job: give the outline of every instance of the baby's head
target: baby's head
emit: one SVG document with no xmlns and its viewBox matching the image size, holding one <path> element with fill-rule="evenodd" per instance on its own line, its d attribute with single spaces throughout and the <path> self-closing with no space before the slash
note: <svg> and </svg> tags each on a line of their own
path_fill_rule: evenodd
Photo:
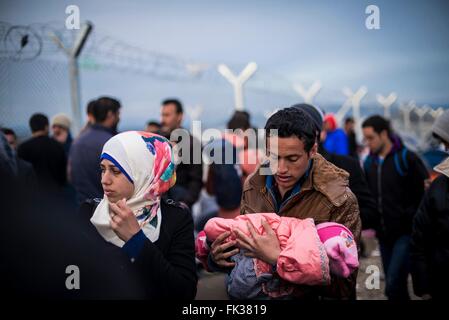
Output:
<svg viewBox="0 0 449 320">
<path fill-rule="evenodd" d="M 326 250 L 326 252 L 329 258 L 331 274 L 346 278 L 359 266 L 357 248 L 353 235 L 349 229 L 340 224 L 331 222 L 318 224 L 316 227 L 320 238 Z"/>
</svg>

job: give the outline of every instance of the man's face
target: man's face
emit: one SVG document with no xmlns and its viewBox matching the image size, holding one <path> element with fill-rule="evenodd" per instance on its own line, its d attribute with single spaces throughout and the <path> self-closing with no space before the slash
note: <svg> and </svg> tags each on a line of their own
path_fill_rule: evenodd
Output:
<svg viewBox="0 0 449 320">
<path fill-rule="evenodd" d="M 110 128 L 114 130 L 117 130 L 118 124 L 120 120 L 120 110 L 116 111 L 118 112 L 109 111 L 106 118 L 105 123 L 104 121 L 105 126 Z"/>
<path fill-rule="evenodd" d="M 68 130 L 61 126 L 57 125 L 53 125 L 52 127 L 53 137 L 55 139 L 61 143 L 65 143 L 66 139 L 67 141 L 68 134 Z"/>
<path fill-rule="evenodd" d="M 346 123 L 345 124 L 345 131 L 350 132 L 354 131 L 354 122 L 350 121 Z"/>
<path fill-rule="evenodd" d="M 381 134 L 378 134 L 378 133 L 374 131 L 373 127 L 367 127 L 363 128 L 363 134 L 366 144 L 372 153 L 377 154 L 381 152 L 385 145 L 385 141 L 386 131 L 381 132 Z"/>
<path fill-rule="evenodd" d="M 92 113 L 88 113 L 87 115 L 87 119 L 88 123 L 93 124 L 95 123 L 95 118 L 93 114 Z"/>
<path fill-rule="evenodd" d="M 295 136 L 285 138 L 273 137 L 268 138 L 268 144 L 267 149 L 270 161 L 270 168 L 274 175 L 274 178 L 280 190 L 290 190 L 305 173 L 307 169 L 310 158 L 316 153 L 317 147 L 316 143 L 310 152 L 306 152 L 304 148 L 304 142 Z"/>
<path fill-rule="evenodd" d="M 177 114 L 176 110 L 176 106 L 173 104 L 168 104 L 161 107 L 161 122 L 162 130 L 166 132 L 171 132 L 181 126 L 182 118 L 183 117 L 182 113 Z"/>
<path fill-rule="evenodd" d="M 120 110 L 119 110 L 115 113 L 113 113 L 114 117 L 114 125 L 115 129 L 116 129 L 120 120 Z"/>
<path fill-rule="evenodd" d="M 15 150 L 17 148 L 17 144 L 16 137 L 12 134 L 5 134 L 5 136 L 11 148 Z"/>
</svg>

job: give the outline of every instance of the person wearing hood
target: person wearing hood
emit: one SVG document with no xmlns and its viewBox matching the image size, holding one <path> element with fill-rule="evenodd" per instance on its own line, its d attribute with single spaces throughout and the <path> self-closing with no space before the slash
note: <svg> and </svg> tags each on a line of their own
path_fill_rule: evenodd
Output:
<svg viewBox="0 0 449 320">
<path fill-rule="evenodd" d="M 364 168 L 367 181 L 376 202 L 380 217 L 380 224 L 376 231 L 380 246 L 383 267 L 386 277 L 386 284 L 385 293 L 390 300 L 409 300 L 409 295 L 407 285 L 407 281 L 410 268 L 410 238 L 412 230 L 412 222 L 424 194 L 425 182 L 428 177 L 428 172 L 418 155 L 404 147 L 400 140 L 391 129 L 389 121 L 378 115 L 373 115 L 365 120 L 362 125 L 364 138 L 370 150 L 370 154 L 364 162 Z"/>
<path fill-rule="evenodd" d="M 324 116 L 324 138 L 323 147 L 330 153 L 342 155 L 349 155 L 349 144 L 348 139 L 344 130 L 338 127 L 336 116 L 330 113 Z"/>
<path fill-rule="evenodd" d="M 100 157 L 101 175 L 101 182 L 104 192 L 104 198 L 85 202 L 80 208 L 82 216 L 88 217 L 100 236 L 115 249 L 127 255 L 144 284 L 147 298 L 164 299 L 170 298 L 191 299 L 195 297 L 197 281 L 195 265 L 193 222 L 190 211 L 185 205 L 179 204 L 170 199 L 162 200 L 162 196 L 175 184 L 176 178 L 173 154 L 171 144 L 167 139 L 155 134 L 145 132 L 129 131 L 114 136 L 105 143 Z"/>
<path fill-rule="evenodd" d="M 449 275 L 446 273 L 449 268 L 449 244 L 447 240 L 449 236 L 449 157 L 442 162 L 433 169 L 440 174 L 432 183 L 426 192 L 413 221 L 413 229 L 411 243 L 411 271 L 414 290 L 415 294 L 425 299 L 447 299 L 449 296 Z M 449 110 L 446 110 L 435 122 L 432 128 L 433 135 L 438 137 L 445 146 L 446 152 L 449 148 Z"/>
</svg>

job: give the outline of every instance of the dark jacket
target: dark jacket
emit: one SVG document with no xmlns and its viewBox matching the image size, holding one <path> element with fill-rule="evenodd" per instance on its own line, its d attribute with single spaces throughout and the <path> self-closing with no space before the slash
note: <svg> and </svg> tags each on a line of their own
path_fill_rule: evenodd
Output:
<svg viewBox="0 0 449 320">
<path fill-rule="evenodd" d="M 80 219 L 75 208 L 63 198 L 40 188 L 29 189 L 19 180 L 6 180 L 4 174 L 0 171 L 0 196 L 2 205 L 3 221 L 0 227 L 0 250 L 2 254 L 0 261 L 0 272 L 2 276 L 2 291 L 7 299 L 29 300 L 46 299 L 137 299 L 145 297 L 142 283 L 138 277 L 127 269 L 132 267 L 126 255 L 118 250 L 111 252 L 110 246 L 102 238 L 98 239 L 97 231 L 85 227 L 85 223 Z M 79 275 L 79 288 L 71 289 L 66 284 L 74 284 L 75 275 Z"/>
<path fill-rule="evenodd" d="M 39 184 L 46 187 L 55 187 L 59 188 L 65 186 L 67 179 L 67 159 L 62 145 L 55 140 L 47 136 L 40 136 L 36 137 L 33 137 L 19 145 L 17 153 L 18 157 L 32 164 Z"/>
<path fill-rule="evenodd" d="M 349 174 L 349 187 L 356 197 L 359 205 L 360 215 L 362 222 L 362 229 L 377 229 L 379 225 L 380 221 L 376 203 L 369 188 L 362 168 L 357 160 L 348 156 L 332 154 L 320 147 L 319 153 L 328 161 L 332 163 L 336 166 L 348 172 Z"/>
<path fill-rule="evenodd" d="M 103 197 L 103 190 L 101 184 L 100 155 L 104 145 L 110 138 L 114 136 L 115 132 L 112 130 L 97 124 L 95 124 L 84 131 L 72 144 L 70 149 L 69 166 L 70 179 L 72 184 L 77 192 L 78 203 L 81 203 L 87 199 Z"/>
<path fill-rule="evenodd" d="M 159 239 L 153 243 L 141 233 L 137 234 L 127 242 L 123 248 L 110 244 L 110 250 L 116 254 L 131 254 L 127 248 L 131 242 L 136 242 L 140 238 L 142 242 L 133 262 L 131 270 L 139 277 L 144 285 L 146 299 L 156 299 L 193 300 L 196 294 L 197 278 L 195 260 L 194 243 L 193 222 L 190 211 L 184 206 L 169 199 L 161 201 L 162 222 Z M 94 228 L 89 221 L 95 210 L 97 203 L 89 201 L 81 205 L 80 212 L 90 228 Z M 95 232 L 98 238 L 103 238 Z"/>
<path fill-rule="evenodd" d="M 449 225 L 449 170 L 447 176 L 443 175 L 434 180 L 425 195 L 419 207 L 413 223 L 413 229 L 411 245 L 411 270 L 415 294 L 419 296 L 426 294 L 430 294 L 435 298 L 449 298 L 449 292 Z"/>
<path fill-rule="evenodd" d="M 190 149 L 190 156 L 189 163 L 181 163 L 176 166 L 176 185 L 169 190 L 169 196 L 174 200 L 183 202 L 191 208 L 194 203 L 198 200 L 203 185 L 202 178 L 203 172 L 201 154 L 201 143 L 191 135 L 189 143 Z M 194 156 L 194 152 L 200 152 L 199 156 L 200 164 L 193 164 L 194 160 L 198 155 Z M 179 154 L 182 158 L 182 153 Z"/>
<path fill-rule="evenodd" d="M 356 134 L 354 131 L 350 131 L 352 132 L 347 133 L 348 144 L 349 152 L 349 156 L 353 158 L 358 160 L 358 155 L 357 151 L 358 147 L 356 136 Z"/>
<path fill-rule="evenodd" d="M 381 241 L 392 243 L 398 239 L 401 235 L 410 235 L 412 230 L 412 223 L 413 219 L 424 193 L 424 182 L 428 177 L 428 173 L 421 159 L 413 152 L 408 150 L 399 143 L 395 143 L 391 151 L 382 162 L 376 155 L 369 155 L 365 161 L 364 166 L 367 181 L 376 202 L 380 215 L 380 222 L 379 227 L 376 231 L 378 236 Z"/>
</svg>

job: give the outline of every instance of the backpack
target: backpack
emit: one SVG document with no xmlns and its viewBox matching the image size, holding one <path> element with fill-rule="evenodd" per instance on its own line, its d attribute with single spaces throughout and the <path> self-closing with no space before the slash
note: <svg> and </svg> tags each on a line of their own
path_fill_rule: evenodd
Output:
<svg viewBox="0 0 449 320">
<path fill-rule="evenodd" d="M 395 168 L 399 175 L 403 177 L 407 175 L 409 167 L 407 157 L 408 150 L 404 146 L 402 149 L 394 154 L 394 160 Z M 370 154 L 371 155 L 368 155 L 364 162 L 364 163 L 363 167 L 365 172 L 368 172 L 374 160 L 375 161 L 376 160 L 374 156 Z"/>
</svg>

